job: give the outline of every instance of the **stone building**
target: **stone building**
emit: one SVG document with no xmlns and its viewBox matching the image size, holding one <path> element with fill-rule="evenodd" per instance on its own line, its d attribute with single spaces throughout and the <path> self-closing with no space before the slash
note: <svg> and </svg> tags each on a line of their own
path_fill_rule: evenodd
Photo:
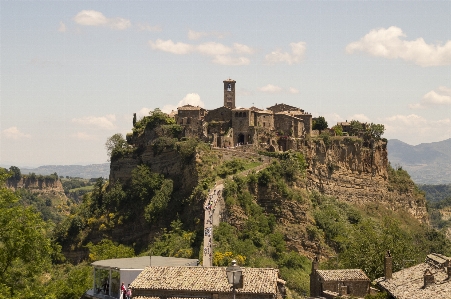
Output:
<svg viewBox="0 0 451 299">
<path fill-rule="evenodd" d="M 451 298 L 451 267 L 450 258 L 440 254 L 433 253 L 428 255 L 423 263 L 392 273 L 392 257 L 387 254 L 385 261 L 385 272 L 384 276 L 375 280 L 378 287 L 390 294 L 391 297 L 397 299 L 426 299 Z"/>
<path fill-rule="evenodd" d="M 119 298 L 121 281 L 127 286 L 134 281 L 143 270 L 147 267 L 176 266 L 195 266 L 199 264 L 199 260 L 195 259 L 155 256 L 141 256 L 143 257 L 124 258 L 112 259 L 95 261 L 91 264 L 93 268 L 93 287 L 82 296 L 82 299 L 86 299 L 90 298 L 95 299 L 106 299 Z"/>
<path fill-rule="evenodd" d="M 228 79 L 223 81 L 224 93 L 223 106 L 209 111 L 202 108 L 189 105 L 178 107 L 175 115 L 176 123 L 184 127 L 184 137 L 197 137 L 209 142 L 215 147 L 232 147 L 238 144 L 252 144 L 258 146 L 262 144 L 276 146 L 286 151 L 287 143 L 279 144 L 279 137 L 283 136 L 286 138 L 304 138 L 312 133 L 312 115 L 299 108 L 284 104 L 277 104 L 264 110 L 259 109 L 255 107 L 245 108 L 236 108 L 235 93 L 236 80 Z"/>
<path fill-rule="evenodd" d="M 312 263 L 312 271 L 310 275 L 310 295 L 313 297 L 319 296 L 332 299 L 341 296 L 346 296 L 363 297 L 370 293 L 370 280 L 361 269 L 351 269 L 329 270 L 318 270 L 318 261 L 316 258 Z"/>
<path fill-rule="evenodd" d="M 226 271 L 226 267 L 147 267 L 131 284 L 133 291 L 133 298 L 139 299 L 178 298 L 228 299 L 232 299 L 233 294 L 227 279 Z M 243 274 L 243 283 L 242 288 L 236 289 L 236 299 L 281 299 L 285 297 L 285 282 L 279 278 L 279 273 L 277 269 L 267 268 L 247 268 L 242 268 Z"/>
</svg>

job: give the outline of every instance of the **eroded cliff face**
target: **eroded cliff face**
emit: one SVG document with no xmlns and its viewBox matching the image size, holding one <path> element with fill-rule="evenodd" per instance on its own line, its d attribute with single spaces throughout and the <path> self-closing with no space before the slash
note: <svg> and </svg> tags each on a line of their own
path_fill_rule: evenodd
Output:
<svg viewBox="0 0 451 299">
<path fill-rule="evenodd" d="M 341 201 L 359 205 L 370 203 L 380 203 L 392 210 L 404 209 L 421 222 L 428 222 L 425 198 L 416 194 L 413 189 L 402 192 L 390 189 L 388 177 L 388 163 L 386 142 L 378 141 L 371 145 L 364 145 L 357 139 L 343 138 L 336 140 L 330 140 L 327 146 L 323 141 L 315 141 L 306 142 L 302 149 L 308 165 L 306 188 L 311 191 L 316 190 L 323 194 L 332 196 Z"/>
<path fill-rule="evenodd" d="M 11 178 L 7 180 L 7 187 L 14 190 L 21 189 L 27 189 L 32 192 L 47 193 L 64 196 L 65 198 L 64 190 L 62 185 L 61 180 L 35 179 L 28 177 L 23 177 L 19 180 Z"/>
<path fill-rule="evenodd" d="M 125 157 L 111 162 L 110 167 L 110 174 L 109 179 L 111 183 L 119 182 L 123 184 L 127 183 L 132 178 L 132 172 L 138 165 L 143 164 L 149 166 L 152 172 L 163 174 L 167 178 L 174 180 L 174 188 L 181 189 L 188 191 L 192 189 L 197 185 L 198 177 L 196 169 L 195 159 L 192 161 L 186 161 L 176 150 L 170 149 L 165 150 L 157 155 L 149 144 L 140 155 Z"/>
</svg>

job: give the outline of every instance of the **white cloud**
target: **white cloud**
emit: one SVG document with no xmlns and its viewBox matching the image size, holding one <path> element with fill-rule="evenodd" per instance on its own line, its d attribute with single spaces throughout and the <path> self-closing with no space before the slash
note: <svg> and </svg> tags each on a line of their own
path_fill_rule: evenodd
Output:
<svg viewBox="0 0 451 299">
<path fill-rule="evenodd" d="M 235 43 L 233 48 L 220 43 L 212 42 L 208 42 L 197 45 L 193 45 L 180 42 L 175 43 L 171 40 L 164 40 L 158 39 L 155 41 L 149 41 L 150 47 L 154 50 L 158 50 L 175 54 L 182 55 L 192 53 L 197 53 L 211 57 L 213 63 L 223 65 L 246 65 L 250 64 L 250 59 L 242 56 L 237 56 L 237 54 L 248 54 L 253 53 L 253 49 L 245 45 Z"/>
<path fill-rule="evenodd" d="M 233 46 L 236 52 L 242 54 L 252 54 L 256 51 L 255 50 L 248 46 L 243 44 L 236 43 L 235 42 Z"/>
<path fill-rule="evenodd" d="M 357 120 L 361 122 L 362 122 L 366 123 L 365 122 L 369 123 L 371 122 L 370 118 L 363 114 L 355 114 L 351 116 L 346 120 L 350 121 L 353 120 Z"/>
<path fill-rule="evenodd" d="M 131 22 L 126 19 L 118 17 L 114 18 L 107 18 L 100 12 L 92 10 L 81 10 L 73 19 L 77 24 L 87 26 L 103 26 L 119 30 L 123 30 L 131 26 Z"/>
<path fill-rule="evenodd" d="M 298 94 L 299 92 L 299 90 L 295 88 L 291 87 L 289 89 L 289 93 L 294 94 Z"/>
<path fill-rule="evenodd" d="M 184 43 L 179 42 L 175 43 L 171 40 L 164 41 L 160 39 L 158 39 L 154 42 L 149 40 L 149 44 L 152 49 L 171 53 L 180 55 L 187 54 L 193 51 L 194 47 L 192 45 Z"/>
<path fill-rule="evenodd" d="M 407 61 L 411 61 L 423 67 L 432 66 L 448 65 L 451 64 L 451 41 L 447 41 L 444 45 L 439 44 L 435 45 L 426 43 L 422 37 L 412 41 L 404 40 L 405 35 L 399 27 L 392 26 L 387 29 L 383 28 L 372 30 L 358 41 L 351 43 L 346 46 L 347 53 L 351 54 L 357 51 L 365 52 L 371 55 L 391 59 L 399 58 Z"/>
<path fill-rule="evenodd" d="M 150 26 L 152 25 L 141 23 L 139 23 L 135 26 L 139 29 L 137 30 L 144 31 L 157 32 L 161 32 L 162 30 L 161 26 L 156 25 L 154 26 Z"/>
<path fill-rule="evenodd" d="M 420 103 L 411 104 L 408 106 L 412 109 L 424 109 L 432 106 L 436 106 L 451 105 L 451 89 L 444 86 L 440 86 L 437 91 L 432 90 L 425 94 L 420 102 Z"/>
<path fill-rule="evenodd" d="M 178 103 L 177 107 L 178 107 L 189 104 L 193 106 L 195 106 L 204 107 L 204 103 L 200 98 L 200 96 L 196 93 L 189 93 Z"/>
<path fill-rule="evenodd" d="M 283 91 L 281 87 L 270 84 L 267 85 L 260 88 L 259 89 L 260 91 L 268 93 L 275 93 Z"/>
<path fill-rule="evenodd" d="M 96 139 L 94 135 L 90 135 L 84 132 L 77 132 L 77 133 L 72 135 L 73 138 L 80 140 L 94 140 Z"/>
<path fill-rule="evenodd" d="M 212 56 L 230 54 L 232 51 L 232 49 L 220 43 L 212 42 L 206 42 L 208 43 L 199 44 L 196 48 L 199 53 Z"/>
<path fill-rule="evenodd" d="M 177 105 L 168 104 L 163 106 L 161 109 L 163 112 L 168 113 L 172 112 L 177 110 L 177 107 L 183 106 L 188 104 L 194 106 L 204 107 L 204 103 L 200 98 L 200 96 L 196 93 L 189 93 L 180 101 L 179 101 Z"/>
<path fill-rule="evenodd" d="M 116 120 L 116 116 L 112 114 L 100 117 L 90 116 L 79 118 L 73 118 L 72 121 L 73 122 L 80 125 L 93 127 L 101 129 L 115 129 L 114 121 Z"/>
<path fill-rule="evenodd" d="M 286 63 L 290 65 L 300 63 L 304 56 L 304 54 L 306 50 L 306 43 L 304 42 L 299 42 L 297 43 L 290 43 L 291 49 L 291 53 L 286 52 L 282 52 L 282 50 L 281 49 L 277 49 L 269 54 L 268 53 L 265 57 L 266 62 L 271 64 L 280 63 Z"/>
<path fill-rule="evenodd" d="M 448 118 L 436 120 L 429 120 L 421 116 L 414 114 L 408 115 L 396 115 L 383 119 L 382 122 L 385 125 L 386 131 L 385 135 L 387 139 L 394 138 L 398 138 L 410 144 L 417 144 L 420 142 L 429 142 L 447 139 L 451 134 L 451 119 Z"/>
<path fill-rule="evenodd" d="M 250 59 L 246 57 L 233 57 L 226 55 L 216 55 L 212 61 L 213 63 L 221 65 L 236 65 L 234 66 L 243 65 L 249 65 L 250 63 Z"/>
<path fill-rule="evenodd" d="M 32 135 L 21 132 L 18 128 L 14 126 L 3 130 L 2 133 L 5 138 L 10 139 L 17 140 L 26 138 L 30 138 L 31 136 Z"/>
<path fill-rule="evenodd" d="M 61 20 L 58 28 L 58 32 L 66 32 L 67 29 L 65 24 L 64 24 Z"/>
<path fill-rule="evenodd" d="M 336 113 L 329 113 L 323 114 L 317 113 L 313 113 L 313 115 L 322 116 L 324 117 L 327 122 L 329 127 L 332 127 L 336 125 L 337 123 L 338 122 L 342 122 L 346 120 L 338 114 Z"/>
<path fill-rule="evenodd" d="M 137 118 L 139 119 L 145 116 L 148 116 L 150 111 L 152 111 L 152 109 L 144 107 L 140 109 L 137 113 Z"/>
<path fill-rule="evenodd" d="M 200 39 L 204 37 L 211 36 L 218 38 L 222 38 L 226 35 L 223 33 L 213 31 L 207 32 L 202 32 L 191 30 L 189 30 L 188 33 L 188 38 L 191 40 L 196 40 Z"/>
<path fill-rule="evenodd" d="M 339 122 L 343 122 L 347 121 L 349 122 L 353 120 L 357 120 L 361 122 L 366 122 L 370 123 L 371 122 L 370 118 L 363 114 L 355 114 L 347 117 L 343 117 L 336 113 L 327 113 L 323 114 L 315 112 L 313 115 L 324 116 L 326 120 L 328 123 L 329 127 L 331 127 L 335 125 Z"/>
</svg>

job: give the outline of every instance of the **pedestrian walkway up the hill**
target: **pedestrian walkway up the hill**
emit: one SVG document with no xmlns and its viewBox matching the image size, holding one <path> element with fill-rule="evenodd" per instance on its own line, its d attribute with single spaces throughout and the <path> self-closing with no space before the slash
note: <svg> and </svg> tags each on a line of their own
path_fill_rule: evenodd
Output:
<svg viewBox="0 0 451 299">
<path fill-rule="evenodd" d="M 220 218 L 223 213 L 222 208 L 226 208 L 223 197 L 224 181 L 222 178 L 221 180 L 216 181 L 214 188 L 209 190 L 209 193 L 204 204 L 204 211 L 205 215 L 204 220 L 204 234 L 203 263 L 202 263 L 204 267 L 208 267 L 213 266 L 213 228 L 218 226 L 221 220 Z M 253 168 L 237 173 L 240 175 L 246 175 L 252 172 L 258 172 L 267 167 L 271 162 L 271 158 L 266 156 L 261 155 L 254 153 L 246 153 L 225 149 L 216 149 L 225 153 L 232 153 L 235 155 L 249 158 L 249 156 L 258 157 L 263 164 Z M 232 174 L 229 178 L 233 178 Z"/>
<path fill-rule="evenodd" d="M 212 245 L 213 241 L 213 227 L 219 225 L 220 219 L 220 205 L 219 203 L 222 199 L 222 194 L 224 186 L 223 184 L 219 184 L 214 187 L 210 192 L 204 204 L 205 215 L 204 220 L 204 237 L 203 260 L 203 266 L 208 267 L 212 266 L 213 253 L 213 249 Z"/>
</svg>

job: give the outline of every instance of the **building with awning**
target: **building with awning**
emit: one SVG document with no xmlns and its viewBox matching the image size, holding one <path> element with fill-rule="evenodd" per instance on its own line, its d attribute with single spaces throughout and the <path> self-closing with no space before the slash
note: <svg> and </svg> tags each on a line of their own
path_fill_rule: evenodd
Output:
<svg viewBox="0 0 451 299">
<path fill-rule="evenodd" d="M 120 293 L 120 288 L 122 281 L 127 286 L 133 282 L 146 267 L 177 266 L 198 266 L 199 262 L 197 259 L 191 259 L 170 257 L 154 256 L 141 256 L 143 257 L 124 258 L 112 259 L 95 261 L 91 264 L 93 267 L 93 288 L 85 293 L 83 298 L 103 298 L 107 299 L 112 298 L 118 298 Z"/>
</svg>

